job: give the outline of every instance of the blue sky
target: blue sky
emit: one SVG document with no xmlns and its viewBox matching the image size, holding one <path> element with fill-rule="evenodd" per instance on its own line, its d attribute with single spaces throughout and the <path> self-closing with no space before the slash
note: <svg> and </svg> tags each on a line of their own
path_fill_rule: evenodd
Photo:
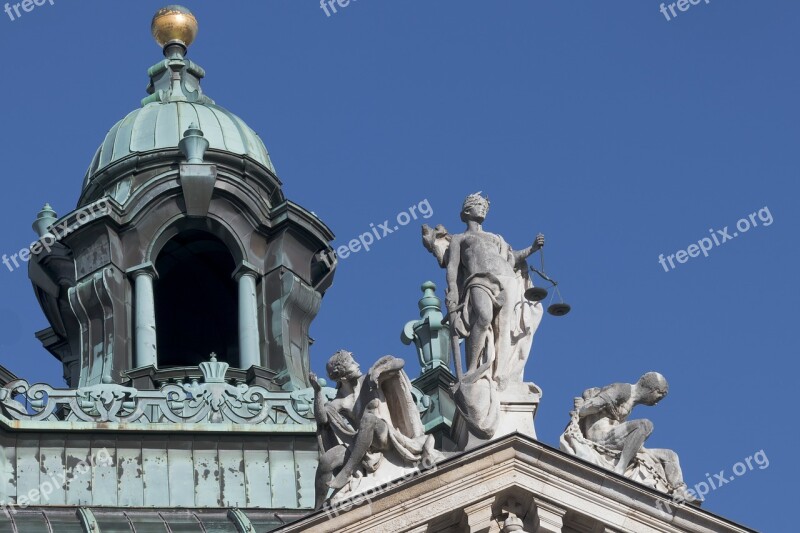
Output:
<svg viewBox="0 0 800 533">
<path fill-rule="evenodd" d="M 670 394 L 659 406 L 633 411 L 656 425 L 648 446 L 676 449 L 690 487 L 762 450 L 770 466 L 752 470 L 707 495 L 706 509 L 763 531 L 790 531 L 791 486 L 797 474 L 795 422 L 780 409 L 794 404 L 790 378 L 798 369 L 797 310 L 797 183 L 800 3 L 787 0 L 701 3 L 667 21 L 656 0 L 550 2 L 449 0 L 357 1 L 328 18 L 315 1 L 273 0 L 261 2 L 184 2 L 196 13 L 202 29 L 189 57 L 206 69 L 205 93 L 247 121 L 265 140 L 289 198 L 320 215 L 343 244 L 426 199 L 434 212 L 343 261 L 313 328 L 312 366 L 321 374 L 326 357 L 342 346 L 354 351 L 364 367 L 388 352 L 406 358 L 412 379 L 419 373 L 414 351 L 399 342 L 402 324 L 416 317 L 420 283 L 430 279 L 443 286 L 444 274 L 419 241 L 420 222 L 461 230 L 458 212 L 465 195 L 482 189 L 493 203 L 485 226 L 520 249 L 544 232 L 548 270 L 559 282 L 574 312 L 563 318 L 546 317 L 536 336 L 526 375 L 545 390 L 536 424 L 541 440 L 556 447 L 574 398 L 587 387 L 637 379 L 644 371 L 660 370 L 671 383 Z M 74 208 L 86 168 L 107 130 L 145 97 L 146 70 L 162 56 L 149 34 L 149 19 L 162 2 L 53 1 L 13 21 L 0 11 L 3 181 L 6 189 L 0 200 L 0 253 L 12 254 L 34 240 L 30 224 L 45 200 L 62 215 Z M 23 269 L 12 272 L 0 268 L 0 363 L 29 380 L 61 383 L 61 368 L 32 335 L 46 325 Z M 757 226 L 666 272 L 658 260 L 725 228 L 732 235 L 739 220 L 766 208 Z"/>
</svg>

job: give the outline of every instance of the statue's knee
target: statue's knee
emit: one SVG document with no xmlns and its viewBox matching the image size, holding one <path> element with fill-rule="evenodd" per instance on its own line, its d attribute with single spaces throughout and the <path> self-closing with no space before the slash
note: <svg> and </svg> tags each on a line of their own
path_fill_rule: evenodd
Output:
<svg viewBox="0 0 800 533">
<path fill-rule="evenodd" d="M 491 325 L 492 317 L 488 316 L 478 315 L 473 318 L 474 320 L 472 326 L 473 329 L 480 331 L 488 329 Z"/>
<path fill-rule="evenodd" d="M 320 456 L 319 461 L 318 472 L 321 474 L 328 474 L 333 472 L 344 464 L 345 457 L 347 449 L 341 445 L 339 445 L 329 450 Z"/>
<path fill-rule="evenodd" d="M 646 435 L 648 436 L 654 431 L 654 426 L 652 422 L 646 419 L 641 420 L 637 421 L 639 429 Z"/>
</svg>

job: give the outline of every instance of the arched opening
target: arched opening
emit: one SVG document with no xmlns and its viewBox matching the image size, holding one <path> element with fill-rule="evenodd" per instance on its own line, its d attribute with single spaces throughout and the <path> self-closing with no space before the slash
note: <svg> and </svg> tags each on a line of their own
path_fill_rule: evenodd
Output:
<svg viewBox="0 0 800 533">
<path fill-rule="evenodd" d="M 179 366 L 195 366 L 209 359 L 210 352 L 216 352 L 218 360 L 227 362 L 233 367 L 239 367 L 238 333 L 237 326 L 238 296 L 236 283 L 231 277 L 235 268 L 235 262 L 229 250 L 221 240 L 207 232 L 188 229 L 169 239 L 160 252 L 155 265 L 158 276 L 154 286 L 156 326 L 159 368 Z"/>
</svg>

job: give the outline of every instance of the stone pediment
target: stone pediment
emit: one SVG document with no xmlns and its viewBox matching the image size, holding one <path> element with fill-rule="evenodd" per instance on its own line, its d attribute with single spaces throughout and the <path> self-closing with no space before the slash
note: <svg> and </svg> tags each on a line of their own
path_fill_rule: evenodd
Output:
<svg viewBox="0 0 800 533">
<path fill-rule="evenodd" d="M 478 533 L 509 532 L 616 533 L 689 532 L 698 533 L 749 532 L 753 530 L 728 521 L 696 506 L 675 504 L 666 495 L 526 437 L 513 434 L 443 461 L 433 469 L 386 484 L 373 491 L 322 509 L 277 531 L 284 533 L 308 532 L 365 533 Z"/>
</svg>

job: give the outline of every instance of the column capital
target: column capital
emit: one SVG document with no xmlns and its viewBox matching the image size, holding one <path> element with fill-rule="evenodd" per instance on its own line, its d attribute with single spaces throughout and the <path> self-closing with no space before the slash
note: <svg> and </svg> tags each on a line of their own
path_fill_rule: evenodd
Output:
<svg viewBox="0 0 800 533">
<path fill-rule="evenodd" d="M 153 263 L 149 261 L 141 264 L 133 267 L 125 271 L 126 274 L 134 279 L 140 275 L 147 275 L 154 279 L 158 279 L 158 274 Z"/>
<path fill-rule="evenodd" d="M 539 520 L 539 531 L 550 533 L 561 533 L 564 526 L 563 520 L 567 510 L 549 502 L 537 499 L 535 503 L 537 513 Z"/>
<path fill-rule="evenodd" d="M 233 271 L 232 277 L 235 281 L 239 281 L 240 278 L 244 276 L 251 276 L 257 279 L 261 274 L 257 267 L 246 261 L 242 261 L 242 263 Z"/>
<path fill-rule="evenodd" d="M 463 513 L 460 525 L 461 531 L 468 533 L 489 533 L 495 521 L 494 520 L 492 507 L 494 502 L 494 498 L 488 498 L 464 507 L 462 511 Z"/>
</svg>

